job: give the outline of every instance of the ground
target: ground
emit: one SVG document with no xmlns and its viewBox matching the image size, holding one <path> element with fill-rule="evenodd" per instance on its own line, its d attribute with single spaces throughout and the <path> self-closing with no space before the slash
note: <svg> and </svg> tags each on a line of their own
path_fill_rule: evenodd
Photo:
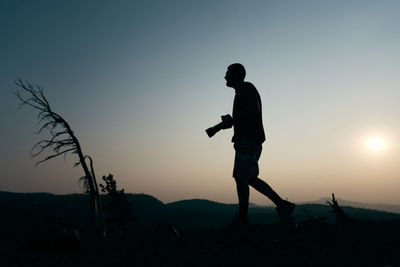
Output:
<svg viewBox="0 0 400 267">
<path fill-rule="evenodd" d="M 5 266 L 400 266 L 400 220 L 393 220 L 384 222 L 358 221 L 340 225 L 314 222 L 288 226 L 283 226 L 278 224 L 258 225 L 252 225 L 246 230 L 235 231 L 213 230 L 192 231 L 181 233 L 177 236 L 166 227 L 156 229 L 153 234 L 126 233 L 120 234 L 110 234 L 104 238 L 100 238 L 87 234 L 86 229 L 80 229 L 79 239 L 69 233 L 65 235 L 44 235 L 49 228 L 38 230 L 34 235 L 16 237 L 11 233 L 2 235 L 1 255 Z"/>
</svg>

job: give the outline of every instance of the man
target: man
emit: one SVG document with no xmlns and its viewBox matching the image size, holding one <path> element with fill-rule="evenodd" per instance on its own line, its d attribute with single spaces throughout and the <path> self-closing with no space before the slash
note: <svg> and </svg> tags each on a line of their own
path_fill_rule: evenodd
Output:
<svg viewBox="0 0 400 267">
<path fill-rule="evenodd" d="M 262 148 L 262 144 L 265 140 L 265 137 L 262 120 L 262 108 L 260 95 L 253 84 L 244 81 L 246 73 L 244 66 L 238 63 L 229 66 L 225 75 L 226 85 L 234 89 L 235 93 L 232 116 L 228 115 L 222 116 L 222 129 L 234 128 L 234 134 L 232 140 L 234 144 L 235 154 L 235 159 L 233 172 L 233 176 L 236 182 L 239 205 L 238 213 L 231 224 L 238 225 L 248 225 L 249 185 L 269 198 L 276 206 L 276 210 L 282 223 L 286 223 L 290 222 L 296 204 L 282 199 L 269 185 L 258 177 L 259 172 L 258 163 Z"/>
</svg>

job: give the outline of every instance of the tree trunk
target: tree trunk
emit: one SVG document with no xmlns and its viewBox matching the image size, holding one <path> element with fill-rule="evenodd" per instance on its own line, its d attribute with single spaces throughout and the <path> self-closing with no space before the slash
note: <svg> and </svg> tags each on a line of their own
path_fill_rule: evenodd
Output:
<svg viewBox="0 0 400 267">
<path fill-rule="evenodd" d="M 87 181 L 89 189 L 90 207 L 90 215 L 91 219 L 94 224 L 96 229 L 95 229 L 97 233 L 103 236 L 105 234 L 105 230 L 103 216 L 101 209 L 101 205 L 98 188 L 94 175 L 90 172 L 85 160 L 85 156 L 83 155 L 81 147 L 79 142 L 77 138 L 76 138 L 68 124 L 67 125 L 67 129 L 76 146 L 76 151 L 78 155 L 80 163 L 84 171 Z"/>
</svg>

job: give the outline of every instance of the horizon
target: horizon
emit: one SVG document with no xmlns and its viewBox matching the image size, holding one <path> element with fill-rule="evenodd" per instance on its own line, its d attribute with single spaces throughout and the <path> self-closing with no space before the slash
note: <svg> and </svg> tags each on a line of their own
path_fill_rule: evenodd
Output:
<svg viewBox="0 0 400 267">
<path fill-rule="evenodd" d="M 284 198 L 294 202 L 308 201 L 335 193 L 339 198 L 356 202 L 400 205 L 400 105 L 400 49 L 400 2 L 389 0 L 379 2 L 351 1 L 249 1 L 157 1 L 150 3 L 139 1 L 44 1 L 39 4 L 23 0 L 0 2 L 1 64 L 0 121 L 2 128 L 0 167 L 2 171 L 0 190 L 18 192 L 47 192 L 57 194 L 83 193 L 77 179 L 84 174 L 80 168 L 72 168 L 78 158 L 71 154 L 34 166 L 36 161 L 44 158 L 31 159 L 29 153 L 33 145 L 47 136 L 33 134 L 38 130 L 35 110 L 27 107 L 18 110 L 20 102 L 11 92 L 15 90 L 14 81 L 20 78 L 41 86 L 53 109 L 67 120 L 80 141 L 84 152 L 93 158 L 98 184 L 103 175 L 113 174 L 119 187 L 133 193 L 140 192 L 153 196 L 165 203 L 186 199 L 207 199 L 222 203 L 237 203 L 236 188 L 232 175 L 234 152 L 231 140 L 232 130 L 226 130 L 209 139 L 204 130 L 218 123 L 221 116 L 232 112 L 234 90 L 225 86 L 224 74 L 229 63 L 240 62 L 247 68 L 246 80 L 254 84 L 261 95 L 264 127 L 267 139 L 259 162 L 260 176 Z M 273 205 L 270 201 L 251 188 L 250 202 L 260 205 Z"/>
<path fill-rule="evenodd" d="M 233 205 L 237 205 L 237 202 L 223 202 L 205 198 L 191 198 L 175 200 L 170 202 L 165 202 L 154 196 L 150 194 L 146 193 L 137 193 L 125 192 L 125 194 L 132 195 L 145 195 L 153 197 L 164 204 L 169 204 L 182 201 L 201 200 L 208 201 L 221 204 Z M 47 192 L 22 192 L 4 191 L 0 191 L 1 192 L 9 193 L 24 194 L 48 194 L 57 196 L 76 195 L 86 195 L 88 194 L 83 192 L 71 193 L 61 193 L 59 194 Z M 341 205 L 340 201 L 345 201 L 345 203 L 363 204 L 370 205 L 377 205 L 398 206 L 400 209 L 400 204 L 381 203 L 377 202 L 378 203 L 368 202 L 360 202 L 347 199 L 340 198 L 335 196 L 335 198 Z M 320 203 L 320 201 L 331 200 L 331 197 L 321 197 L 316 199 L 310 200 L 300 201 L 296 203 L 300 205 L 307 204 L 319 204 L 323 205 L 324 204 L 329 205 L 326 203 Z M 252 204 L 258 207 L 274 207 L 273 203 L 259 204 L 250 201 L 249 203 L 250 205 L 249 207 L 250 209 Z M 100 192 L 100 195 L 105 196 L 108 194 L 106 193 Z M 344 204 L 345 207 L 348 204 Z"/>
</svg>

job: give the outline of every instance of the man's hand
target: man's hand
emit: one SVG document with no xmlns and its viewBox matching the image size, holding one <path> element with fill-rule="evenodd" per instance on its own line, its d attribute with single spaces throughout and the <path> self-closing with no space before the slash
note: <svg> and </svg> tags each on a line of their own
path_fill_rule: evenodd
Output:
<svg viewBox="0 0 400 267">
<path fill-rule="evenodd" d="M 221 116 L 222 121 L 221 125 L 222 129 L 227 129 L 232 127 L 233 125 L 233 119 L 230 114 L 225 115 Z"/>
</svg>

